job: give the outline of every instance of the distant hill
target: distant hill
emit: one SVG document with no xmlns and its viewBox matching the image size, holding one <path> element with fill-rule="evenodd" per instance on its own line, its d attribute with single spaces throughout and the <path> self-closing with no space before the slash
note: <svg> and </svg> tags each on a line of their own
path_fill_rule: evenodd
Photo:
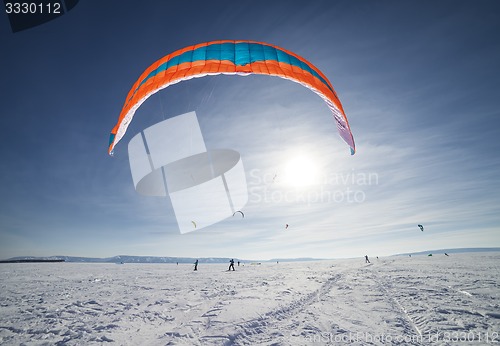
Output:
<svg viewBox="0 0 500 346">
<path fill-rule="evenodd" d="M 9 259 L 3 262 L 40 262 L 61 261 L 73 263 L 194 263 L 197 258 L 175 257 L 138 256 L 119 255 L 119 256 L 104 258 L 83 257 L 63 256 L 37 257 L 28 256 L 24 257 L 16 257 Z M 198 258 L 199 263 L 228 263 L 231 258 Z"/>
<path fill-rule="evenodd" d="M 313 261 L 317 261 L 328 260 L 326 259 L 312 258 L 306 257 L 308 258 L 281 258 L 271 259 L 267 261 L 262 261 L 265 262 L 302 262 Z"/>
<path fill-rule="evenodd" d="M 34 262 L 59 262 L 82 263 L 185 263 L 192 264 L 198 259 L 199 263 L 228 263 L 231 258 L 200 258 L 178 257 L 137 256 L 120 255 L 118 256 L 103 258 L 82 257 L 62 256 L 38 257 L 27 256 L 23 257 L 15 257 L 1 262 L 5 263 Z M 244 263 L 277 262 L 316 261 L 321 259 L 307 258 L 286 259 L 256 260 L 249 260 L 236 258 L 232 258 L 236 261 L 239 261 Z"/>
<path fill-rule="evenodd" d="M 64 259 L 55 259 L 35 258 L 23 258 L 19 259 L 13 258 L 15 259 L 4 260 L 0 260 L 0 263 L 49 263 L 60 262 L 64 262 Z"/>
<path fill-rule="evenodd" d="M 405 253 L 394 255 L 395 256 L 421 255 L 436 254 L 441 254 L 448 253 L 446 254 L 458 253 L 462 253 L 485 252 L 500 252 L 500 248 L 496 247 L 494 248 L 462 248 L 448 249 L 444 249 L 430 250 L 417 252 Z"/>
<path fill-rule="evenodd" d="M 192 264 L 198 259 L 199 263 L 228 263 L 231 258 L 201 258 L 179 257 L 138 256 L 119 255 L 105 258 L 62 256 L 36 257 L 32 256 L 16 257 L 1 261 L 0 263 L 38 262 L 59 262 L 82 263 L 185 263 Z M 432 250 L 398 254 L 393 256 L 424 255 L 433 254 L 477 252 L 500 252 L 500 248 L 474 248 L 446 249 Z M 253 260 L 234 258 L 235 261 L 239 261 L 243 263 L 258 263 L 281 262 L 291 262 L 319 261 L 327 259 L 311 258 L 278 258 L 267 260 Z"/>
</svg>

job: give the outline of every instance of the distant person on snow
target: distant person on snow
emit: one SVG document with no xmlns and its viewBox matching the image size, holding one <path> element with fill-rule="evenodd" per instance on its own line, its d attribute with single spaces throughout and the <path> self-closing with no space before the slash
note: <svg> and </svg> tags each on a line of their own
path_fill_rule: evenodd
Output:
<svg viewBox="0 0 500 346">
<path fill-rule="evenodd" d="M 198 261 L 197 259 L 194 264 L 194 271 L 197 271 Z"/>
<path fill-rule="evenodd" d="M 368 255 L 365 255 L 365 263 L 371 263 L 369 260 Z"/>
<path fill-rule="evenodd" d="M 231 258 L 229 267 L 228 271 L 231 270 L 231 267 L 233 271 L 235 271 L 234 264 L 234 260 L 232 259 Z"/>
</svg>

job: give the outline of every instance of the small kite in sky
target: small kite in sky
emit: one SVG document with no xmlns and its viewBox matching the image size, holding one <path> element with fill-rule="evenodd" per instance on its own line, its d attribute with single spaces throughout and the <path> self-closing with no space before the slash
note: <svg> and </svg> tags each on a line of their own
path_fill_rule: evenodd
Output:
<svg viewBox="0 0 500 346">
<path fill-rule="evenodd" d="M 418 225 L 418 226 L 423 233 L 424 229 L 423 225 L 419 224 Z"/>
<path fill-rule="evenodd" d="M 241 211 L 237 211 L 233 213 L 233 217 L 234 217 L 236 213 L 240 213 L 244 219 L 244 213 Z"/>
</svg>

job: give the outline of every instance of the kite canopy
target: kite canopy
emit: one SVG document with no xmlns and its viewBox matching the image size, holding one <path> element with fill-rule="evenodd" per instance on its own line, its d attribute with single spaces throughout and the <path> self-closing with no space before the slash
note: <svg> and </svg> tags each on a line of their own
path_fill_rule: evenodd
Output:
<svg viewBox="0 0 500 346">
<path fill-rule="evenodd" d="M 351 147 L 351 154 L 355 154 L 355 143 L 348 122 L 342 106 L 331 84 L 324 74 L 316 67 L 305 59 L 280 47 L 265 43 L 250 41 L 230 41 L 226 40 L 203 43 L 187 47 L 174 52 L 160 59 L 147 68 L 132 87 L 128 94 L 117 123 L 111 132 L 108 153 L 112 156 L 114 148 L 124 135 L 136 111 L 145 100 L 158 91 L 178 82 L 208 75 L 226 74 L 231 75 L 241 75 L 258 74 L 275 76 L 293 81 L 302 84 L 320 96 L 326 103 L 333 114 L 340 136 Z"/>
</svg>

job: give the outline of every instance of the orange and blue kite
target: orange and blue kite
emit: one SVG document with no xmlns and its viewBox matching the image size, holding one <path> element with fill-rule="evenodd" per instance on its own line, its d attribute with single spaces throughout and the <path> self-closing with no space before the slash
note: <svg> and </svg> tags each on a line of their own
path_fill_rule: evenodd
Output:
<svg viewBox="0 0 500 346">
<path fill-rule="evenodd" d="M 332 112 L 341 138 L 350 146 L 351 154 L 355 154 L 355 146 L 354 139 L 341 103 L 331 83 L 319 69 L 302 57 L 280 47 L 266 43 L 251 41 L 234 41 L 224 40 L 198 44 L 178 50 L 158 60 L 145 70 L 132 87 L 128 94 L 117 123 L 111 132 L 108 151 L 111 156 L 116 145 L 123 137 L 136 111 L 146 99 L 158 91 L 178 82 L 202 76 L 223 74 L 232 75 L 242 75 L 257 74 L 275 76 L 299 83 L 310 89 L 322 98 Z"/>
</svg>

